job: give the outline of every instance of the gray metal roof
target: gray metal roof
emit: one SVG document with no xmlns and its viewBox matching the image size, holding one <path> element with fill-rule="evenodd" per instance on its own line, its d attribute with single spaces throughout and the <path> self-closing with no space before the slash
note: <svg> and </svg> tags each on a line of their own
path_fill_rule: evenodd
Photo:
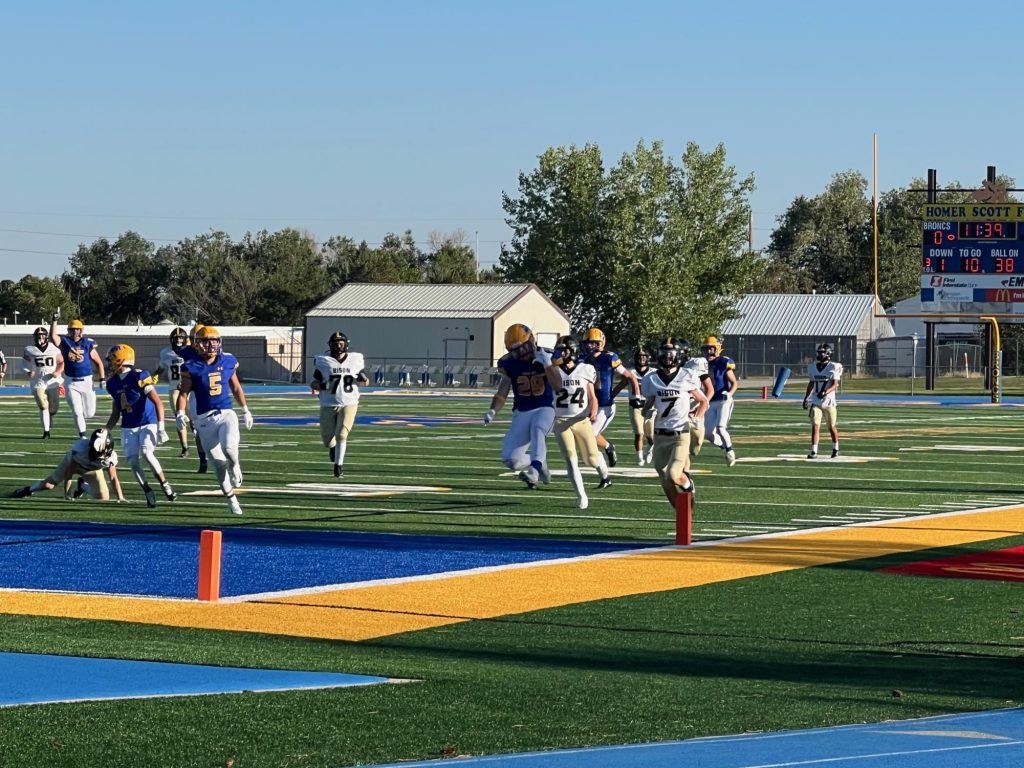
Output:
<svg viewBox="0 0 1024 768">
<path fill-rule="evenodd" d="M 883 310 L 872 295 L 852 294 L 746 294 L 737 305 L 739 317 L 724 323 L 722 333 L 725 337 L 748 336 L 805 336 L 816 337 L 857 336 L 866 321 L 877 310 L 880 314 Z"/>
<path fill-rule="evenodd" d="M 351 317 L 458 318 L 489 318 L 497 314 L 526 292 L 539 289 L 530 283 L 436 284 L 349 283 L 308 312 L 306 316 L 331 316 L 341 314 Z"/>
</svg>

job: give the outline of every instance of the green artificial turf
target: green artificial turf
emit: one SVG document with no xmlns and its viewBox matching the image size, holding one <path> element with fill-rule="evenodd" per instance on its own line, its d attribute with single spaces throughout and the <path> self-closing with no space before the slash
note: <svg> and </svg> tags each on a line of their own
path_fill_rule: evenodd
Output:
<svg viewBox="0 0 1024 768">
<path fill-rule="evenodd" d="M 877 572 L 885 565 L 1024 544 L 1021 528 L 994 542 L 859 561 L 454 625 L 357 643 L 0 614 L 0 650 L 373 674 L 416 681 L 355 689 L 46 705 L 0 709 L 0 765 L 342 766 L 396 760 L 668 739 L 913 717 L 1020 704 L 1020 658 L 1024 635 L 1018 583 L 928 578 Z M 344 482 L 434 485 L 450 489 L 434 493 L 334 498 L 284 494 L 289 483 L 335 483 L 315 426 L 266 426 L 243 434 L 243 464 L 248 492 L 243 519 L 231 518 L 220 498 L 186 494 L 213 486 L 213 477 L 194 474 L 194 460 L 165 447 L 160 456 L 181 498 L 148 511 L 127 471 L 121 473 L 130 505 L 64 501 L 57 492 L 0 503 L 5 518 L 217 525 L 227 532 L 234 525 L 604 539 L 670 544 L 674 515 L 652 478 L 618 475 L 609 489 L 591 491 L 591 508 L 580 512 L 565 477 L 529 492 L 497 461 L 504 424 L 481 425 L 487 399 L 370 395 L 360 410 L 396 423 L 357 426 L 350 442 Z M 842 456 L 851 462 L 805 461 L 808 426 L 798 404 L 739 400 L 732 423 L 740 464 L 727 469 L 720 451 L 708 446 L 698 460 L 695 536 L 703 540 L 1004 504 L 1024 499 L 1019 482 L 1024 455 L 1024 413 L 1016 409 L 841 404 Z M 74 437 L 67 413 L 57 414 L 54 441 L 40 441 L 34 406 L 26 399 L 0 398 L 0 490 L 8 491 L 46 474 Z M 255 416 L 316 414 L 312 398 L 263 396 L 253 387 L 249 399 Z M 612 429 L 623 469 L 633 464 L 624 406 Z M 413 427 L 402 416 L 465 416 L 465 422 Z M 552 440 L 552 468 L 562 466 Z"/>
</svg>

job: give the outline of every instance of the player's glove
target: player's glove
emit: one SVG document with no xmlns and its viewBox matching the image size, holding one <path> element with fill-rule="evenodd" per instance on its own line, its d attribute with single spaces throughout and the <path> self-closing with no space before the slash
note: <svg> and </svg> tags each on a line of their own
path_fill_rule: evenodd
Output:
<svg viewBox="0 0 1024 768">
<path fill-rule="evenodd" d="M 543 348 L 538 347 L 535 353 L 534 360 L 545 367 L 552 365 L 552 354 Z"/>
<path fill-rule="evenodd" d="M 483 424 L 488 425 L 492 422 L 495 416 L 495 411 L 493 408 L 486 411 L 483 417 Z"/>
<path fill-rule="evenodd" d="M 54 311 L 51 316 L 51 321 L 56 323 L 59 319 L 60 314 L 59 311 Z"/>
<path fill-rule="evenodd" d="M 247 431 L 252 429 L 254 424 L 254 419 L 251 413 L 247 407 L 243 411 L 243 421 L 245 428 Z"/>
<path fill-rule="evenodd" d="M 642 409 L 641 414 L 645 420 L 649 419 L 653 417 L 655 412 L 653 407 L 647 408 Z"/>
<path fill-rule="evenodd" d="M 165 427 L 163 424 L 159 424 L 157 430 L 157 445 L 161 445 L 165 444 L 169 440 L 168 435 Z"/>
<path fill-rule="evenodd" d="M 629 398 L 629 405 L 634 409 L 642 409 L 644 402 L 644 398 L 635 396 Z"/>
<path fill-rule="evenodd" d="M 102 376 L 99 380 L 99 385 L 100 389 L 106 389 L 106 378 Z"/>
<path fill-rule="evenodd" d="M 809 406 L 809 402 L 805 399 L 802 403 L 802 409 L 807 410 Z"/>
<path fill-rule="evenodd" d="M 559 347 L 552 350 L 551 355 L 551 363 L 554 365 L 558 365 L 561 363 L 563 355 L 563 347 Z"/>
<path fill-rule="evenodd" d="M 176 427 L 178 431 L 184 431 L 188 428 L 189 420 L 185 411 L 177 411 L 175 419 Z"/>
</svg>

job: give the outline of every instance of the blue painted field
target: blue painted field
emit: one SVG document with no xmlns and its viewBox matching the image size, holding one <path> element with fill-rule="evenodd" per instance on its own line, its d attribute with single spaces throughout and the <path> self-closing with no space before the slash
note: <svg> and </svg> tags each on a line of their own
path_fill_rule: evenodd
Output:
<svg viewBox="0 0 1024 768">
<path fill-rule="evenodd" d="M 482 567 L 532 562 L 638 548 L 636 544 L 549 540 L 276 530 L 228 526 L 223 529 L 221 596 L 225 597 L 381 579 L 399 578 Z M 196 596 L 200 528 L 193 527 L 6 521 L 0 522 L 0 588 L 103 593 L 161 597 L 192 598 Z"/>
</svg>

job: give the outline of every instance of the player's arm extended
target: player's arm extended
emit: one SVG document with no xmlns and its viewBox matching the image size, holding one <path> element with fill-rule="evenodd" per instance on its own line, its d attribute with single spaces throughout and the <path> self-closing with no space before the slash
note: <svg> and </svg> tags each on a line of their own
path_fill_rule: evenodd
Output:
<svg viewBox="0 0 1024 768">
<path fill-rule="evenodd" d="M 507 399 L 511 386 L 511 379 L 503 374 L 497 390 L 493 396 L 489 408 L 495 412 L 500 411 Z"/>
<path fill-rule="evenodd" d="M 699 419 L 703 417 L 707 410 L 709 405 L 709 400 L 701 388 L 695 388 L 688 393 L 697 401 L 697 406 L 693 413 L 695 417 Z"/>
</svg>

